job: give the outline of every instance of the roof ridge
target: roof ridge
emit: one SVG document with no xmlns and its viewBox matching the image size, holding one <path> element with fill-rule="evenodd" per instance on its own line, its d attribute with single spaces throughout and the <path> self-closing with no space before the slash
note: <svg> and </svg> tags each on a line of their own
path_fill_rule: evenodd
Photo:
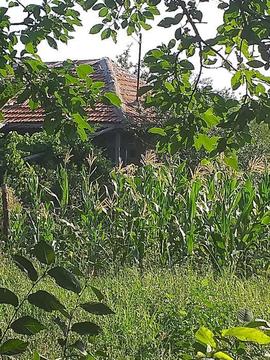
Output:
<svg viewBox="0 0 270 360">
<path fill-rule="evenodd" d="M 133 73 L 132 73 L 128 70 L 125 69 L 119 65 L 116 61 L 109 58 L 110 62 L 112 63 L 114 68 L 117 68 L 117 70 L 122 72 L 135 79 L 137 79 L 137 75 Z"/>
<path fill-rule="evenodd" d="M 114 68 L 111 60 L 107 57 L 104 57 L 100 59 L 100 65 L 102 69 L 104 72 L 105 79 L 107 80 L 106 82 L 109 86 L 109 90 L 115 92 L 120 99 L 121 100 L 121 104 L 119 108 L 113 106 L 113 111 L 117 114 L 115 115 L 119 116 L 121 121 L 125 121 L 127 120 L 126 115 L 126 109 L 125 105 L 120 89 L 118 82 L 117 76 L 114 70 Z"/>
</svg>

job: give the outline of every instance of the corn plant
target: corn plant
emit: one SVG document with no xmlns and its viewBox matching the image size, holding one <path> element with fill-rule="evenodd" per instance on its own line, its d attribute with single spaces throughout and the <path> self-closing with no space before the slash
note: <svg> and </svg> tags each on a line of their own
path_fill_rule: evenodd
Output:
<svg viewBox="0 0 270 360">
<path fill-rule="evenodd" d="M 259 176 L 232 173 L 224 169 L 216 168 L 214 172 L 201 175 L 192 175 L 186 165 L 173 163 L 157 164 L 153 163 L 137 167 L 114 169 L 105 184 L 94 177 L 92 166 L 84 166 L 78 171 L 69 175 L 68 169 L 62 166 L 58 170 L 56 178 L 58 182 L 57 191 L 44 185 L 37 179 L 28 179 L 29 192 L 34 201 L 23 205 L 22 215 L 13 221 L 15 231 L 11 231 L 11 236 L 25 238 L 32 245 L 41 240 L 49 241 L 58 249 L 62 258 L 80 263 L 89 272 L 110 267 L 132 265 L 138 266 L 142 270 L 148 266 L 174 266 L 188 262 L 197 267 L 210 265 L 220 272 L 225 269 L 247 275 L 255 271 L 266 271 L 269 265 L 270 207 L 270 176 L 267 172 Z"/>
</svg>

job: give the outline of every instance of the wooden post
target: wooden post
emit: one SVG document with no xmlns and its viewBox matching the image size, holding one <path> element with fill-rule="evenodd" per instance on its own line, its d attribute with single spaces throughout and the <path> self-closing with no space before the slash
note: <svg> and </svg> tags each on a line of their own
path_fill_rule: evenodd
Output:
<svg viewBox="0 0 270 360">
<path fill-rule="evenodd" d="M 119 166 L 121 163 L 121 136 L 119 131 L 116 131 L 115 134 L 115 162 L 116 166 Z"/>
<path fill-rule="evenodd" d="M 1 188 L 2 192 L 2 199 L 3 217 L 3 234 L 6 239 L 8 239 L 9 235 L 9 218 L 8 199 L 7 184 L 2 184 Z"/>
</svg>

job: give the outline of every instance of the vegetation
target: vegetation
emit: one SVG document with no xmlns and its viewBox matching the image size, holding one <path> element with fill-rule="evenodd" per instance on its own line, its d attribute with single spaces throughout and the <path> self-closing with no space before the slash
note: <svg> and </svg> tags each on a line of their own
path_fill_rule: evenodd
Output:
<svg viewBox="0 0 270 360">
<path fill-rule="evenodd" d="M 101 333 L 101 328 L 95 323 L 88 321 L 74 321 L 79 309 L 83 309 L 85 312 L 97 315 L 109 315 L 114 313 L 107 305 L 101 302 L 105 298 L 97 288 L 91 288 L 100 302 L 87 301 L 82 303 L 81 298 L 87 286 L 87 282 L 82 286 L 81 282 L 76 275 L 83 276 L 78 270 L 69 270 L 61 266 L 55 264 L 55 253 L 52 247 L 44 241 L 39 241 L 33 249 L 33 253 L 39 262 L 39 263 L 45 265 L 40 275 L 31 261 L 25 257 L 19 254 L 14 255 L 13 259 L 15 263 L 27 276 L 32 283 L 28 291 L 22 296 L 20 300 L 16 294 L 7 288 L 3 287 L 0 288 L 0 303 L 14 307 L 14 311 L 4 326 L 3 331 L 0 335 L 0 357 L 17 355 L 25 352 L 28 348 L 29 343 L 18 338 L 7 338 L 11 330 L 16 334 L 23 335 L 29 337 L 34 336 L 47 328 L 38 320 L 28 314 L 21 316 L 21 312 L 26 302 L 31 306 L 39 308 L 48 313 L 57 312 L 62 315 L 51 319 L 51 322 L 60 327 L 60 334 L 57 339 L 60 349 L 59 356 L 64 359 L 78 357 L 78 353 L 81 354 L 80 359 L 89 359 L 93 356 L 87 352 L 84 343 L 81 338 L 83 336 L 93 336 Z M 72 307 L 68 308 L 59 301 L 55 295 L 43 289 L 37 289 L 47 276 L 54 279 L 57 285 L 76 294 Z M 34 358 L 40 358 L 39 352 L 34 352 Z M 76 337 L 71 335 L 76 333 Z"/>
<path fill-rule="evenodd" d="M 89 277 L 89 284 L 101 290 L 110 308 L 114 310 L 115 314 L 108 317 L 92 317 L 101 327 L 103 331 L 99 336 L 88 340 L 87 350 L 93 353 L 100 353 L 96 355 L 98 359 L 103 358 L 101 352 L 106 353 L 107 358 L 112 360 L 129 359 L 158 359 L 163 360 L 194 359 L 196 351 L 195 340 L 195 334 L 201 325 L 207 327 L 216 334 L 223 329 L 236 326 L 243 326 L 245 320 L 239 310 L 250 309 L 245 312 L 256 318 L 270 318 L 269 308 L 270 295 L 267 278 L 255 277 L 248 279 L 240 279 L 228 274 L 218 277 L 206 268 L 201 275 L 192 270 L 182 267 L 173 272 L 164 269 L 148 271 L 142 276 L 136 269 L 123 269 L 115 273 L 107 273 L 103 277 Z M 49 330 L 51 335 L 47 336 L 46 329 L 30 339 L 30 348 L 32 352 L 37 351 L 50 359 L 55 358 L 60 351 L 60 347 L 57 341 L 59 330 L 52 322 L 52 315 L 41 310 L 36 310 L 25 302 L 23 312 L 38 318 Z M 14 291 L 20 296 L 29 290 L 31 284 L 27 278 L 10 262 L 2 256 L 0 270 L 1 286 L 5 286 Z M 236 352 L 237 345 L 226 345 L 229 354 L 235 359 L 263 359 L 269 349 L 267 345 L 254 345 L 241 342 L 242 354 Z M 43 289 L 53 294 L 68 308 L 73 306 L 75 296 L 54 285 L 53 281 L 49 279 L 42 284 Z M 12 315 L 12 307 L 8 305 L 2 305 L 0 308 L 1 328 L 4 320 Z M 82 301 L 89 299 L 96 301 L 93 292 L 89 287 L 83 294 Z M 26 359 L 32 358 L 29 350 L 25 355 Z M 86 312 L 77 314 L 85 319 Z M 17 288 L 19 282 L 21 287 Z M 85 343 L 88 339 L 84 337 Z"/>
<path fill-rule="evenodd" d="M 269 77 L 265 73 L 270 67 L 270 0 L 219 0 L 214 3 L 223 14 L 223 20 L 212 39 L 204 39 L 199 30 L 211 1 L 153 0 L 44 0 L 37 3 L 7 0 L 0 7 L 0 108 L 13 96 L 20 103 L 27 101 L 32 111 L 41 106 L 45 111 L 45 135 L 23 136 L 13 133 L 1 139 L 1 178 L 3 185 L 3 231 L 1 235 L 0 274 L 0 355 L 3 360 L 21 354 L 23 359 L 93 360 L 105 358 L 115 360 L 130 359 L 191 360 L 195 358 L 233 360 L 269 358 L 270 337 L 269 315 L 270 193 L 269 154 Z M 142 104 L 151 109 L 158 122 L 165 117 L 166 122 L 150 129 L 150 133 L 159 135 L 158 154 L 149 153 L 143 157 L 141 166 L 113 167 L 87 139 L 93 129 L 88 122 L 86 109 L 101 102 L 114 106 L 121 106 L 120 99 L 91 78 L 94 69 L 89 65 L 75 66 L 68 60 L 56 68 L 44 63 L 37 53 L 42 40 L 57 50 L 58 42 L 68 43 L 77 26 L 82 24 L 80 16 L 83 11 L 98 11 L 99 24 L 91 24 L 90 34 L 101 33 L 101 40 L 112 38 L 115 42 L 121 28 L 129 35 L 138 35 L 157 19 L 159 27 L 175 29 L 173 38 L 148 52 L 145 57 L 147 84 L 140 90 Z M 208 68 L 225 68 L 231 75 L 231 90 L 220 93 L 200 81 Z M 128 50 L 118 61 L 131 69 Z M 101 319 L 98 315 L 111 315 Z"/>
<path fill-rule="evenodd" d="M 267 351 L 260 339 L 268 343 L 268 330 L 262 334 L 261 325 L 268 329 L 268 322 L 254 319 L 269 319 L 267 304 L 268 294 L 265 288 L 269 271 L 270 190 L 267 164 L 256 167 L 254 162 L 247 173 L 232 170 L 222 159 L 193 168 L 172 158 L 159 160 L 153 152 L 145 155 L 139 168 L 133 165 L 109 170 L 107 163 L 92 145 L 82 143 L 65 145 L 56 138 L 39 133 L 31 137 L 12 134 L 4 142 L 4 163 L 8 164 L 6 176 L 9 191 L 10 235 L 2 241 L 2 278 L 0 287 L 12 291 L 16 304 L 3 305 L 2 327 L 5 342 L 14 339 L 13 329 L 19 333 L 29 325 L 19 321 L 19 328 L 13 324 L 17 319 L 36 321 L 37 336 L 30 339 L 27 351 L 25 338 L 16 337 L 9 354 L 25 350 L 25 358 L 38 357 L 37 352 L 49 358 L 72 359 L 70 351 L 86 359 L 108 358 L 113 359 L 193 359 L 197 353 L 203 358 L 223 356 L 239 359 L 244 356 L 260 360 Z M 109 320 L 96 320 L 103 333 L 93 340 L 84 336 L 79 340 L 71 330 L 67 345 L 57 326 L 67 319 L 71 324 L 89 321 L 83 309 L 79 310 L 76 304 L 78 295 L 81 303 L 96 303 L 95 297 L 114 311 Z M 29 303 L 28 298 L 41 292 L 47 296 L 53 296 L 55 306 L 46 315 L 31 306 L 49 310 L 40 299 Z M 41 260 L 39 248 L 52 254 L 57 253 L 57 263 L 46 264 L 44 269 L 36 261 Z M 81 280 L 86 290 L 67 294 L 55 285 L 53 279 L 61 287 L 74 290 L 82 271 L 84 275 Z M 27 160 L 32 151 L 38 148 L 43 155 L 38 164 L 30 165 Z M 21 269 L 27 270 L 31 281 L 17 271 L 11 261 L 12 256 Z M 237 319 L 237 312 L 248 307 L 255 317 L 246 309 L 247 317 Z M 46 330 L 50 328 L 49 345 L 44 341 Z M 229 340 L 225 334 L 227 328 L 234 332 Z M 6 292 L 2 292 L 1 303 L 7 302 Z M 18 282 L 22 284 L 22 290 L 15 289 Z M 244 336 L 251 342 L 245 345 Z M 37 270 L 40 276 L 33 278 Z M 34 269 L 25 259 L 33 263 Z"/>
<path fill-rule="evenodd" d="M 267 88 L 270 81 L 263 71 L 269 69 L 269 21 L 270 6 L 268 0 L 258 0 L 238 1 L 232 0 L 212 2 L 208 0 L 194 1 L 179 1 L 144 0 L 140 1 L 120 0 L 57 0 L 50 2 L 45 0 L 39 4 L 7 0 L 0 8 L 0 20 L 2 57 L 0 63 L 1 88 L 11 94 L 17 93 L 19 103 L 29 99 L 29 106 L 34 109 L 41 105 L 46 110 L 46 129 L 51 133 L 61 131 L 68 137 L 73 136 L 75 127 L 82 139 L 86 139 L 87 133 L 92 130 L 87 120 L 86 107 L 94 107 L 97 102 L 108 102 L 115 106 L 119 106 L 121 102 L 114 93 L 104 91 L 102 82 L 93 82 L 89 76 L 94 71 L 90 65 L 79 65 L 75 70 L 69 61 L 65 62 L 62 67 L 50 67 L 42 62 L 38 54 L 38 45 L 45 40 L 51 47 L 57 49 L 58 42 L 68 43 L 77 27 L 82 25 L 80 17 L 82 12 L 98 12 L 99 23 L 92 26 L 90 30 L 91 34 L 101 33 L 101 40 L 111 38 L 116 42 L 118 33 L 122 28 L 130 35 L 138 35 L 141 31 L 150 29 L 153 20 L 159 20 L 158 26 L 162 28 L 174 27 L 175 31 L 172 39 L 147 53 L 145 61 L 149 69 L 147 84 L 140 93 L 147 93 L 145 97 L 145 106 L 154 108 L 158 118 L 169 119 L 163 128 L 155 128 L 152 132 L 162 135 L 164 149 L 174 152 L 181 147 L 203 149 L 212 156 L 220 152 L 224 152 L 229 161 L 235 161 L 235 150 L 250 140 L 249 127 L 250 121 L 269 123 L 269 94 Z M 233 91 L 240 89 L 244 90 L 244 95 L 238 100 L 229 99 L 210 89 L 207 93 L 201 91 L 199 85 L 202 75 L 208 69 L 225 68 L 231 75 L 231 87 Z M 207 40 L 201 35 L 200 26 L 209 7 L 216 6 L 217 11 L 223 12 L 223 23 L 215 31 L 213 38 Z M 19 21 L 12 16 L 13 7 L 18 11 Z M 19 50 L 18 43 L 23 50 Z M 199 65 L 195 67 L 196 60 Z M 5 101 L 9 98 L 5 95 Z"/>
<path fill-rule="evenodd" d="M 210 265 L 219 272 L 226 270 L 245 275 L 268 270 L 270 210 L 270 177 L 265 169 L 253 167 L 249 174 L 234 172 L 221 160 L 215 164 L 201 165 L 191 171 L 187 165 L 170 160 L 164 163 L 158 162 L 150 152 L 144 159 L 144 164 L 139 167 L 131 166 L 106 172 L 95 174 L 96 167 L 103 163 L 95 157 L 88 157 L 83 164 L 74 164 L 70 158 L 61 163 L 51 173 L 46 170 L 43 176 L 38 175 L 40 166 L 35 169 L 24 163 L 20 169 L 16 164 L 10 167 L 15 173 L 16 178 L 24 179 L 16 191 L 11 211 L 11 234 L 5 247 L 15 249 L 28 248 L 40 241 L 49 241 L 62 254 L 63 258 L 77 262 L 87 271 L 132 265 L 137 265 L 142 270 L 150 266 L 166 266 L 173 267 L 180 264 Z M 14 182 L 14 173 L 7 177 L 7 182 L 11 187 Z"/>
</svg>

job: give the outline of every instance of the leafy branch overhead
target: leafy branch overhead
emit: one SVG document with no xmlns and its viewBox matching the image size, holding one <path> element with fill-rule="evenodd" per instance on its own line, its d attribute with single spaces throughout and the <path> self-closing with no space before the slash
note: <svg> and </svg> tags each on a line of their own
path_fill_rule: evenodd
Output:
<svg viewBox="0 0 270 360">
<path fill-rule="evenodd" d="M 166 1 L 155 0 L 135 2 L 129 0 L 121 2 L 94 1 L 92 9 L 99 12 L 102 22 L 91 29 L 90 33 L 101 32 L 101 38 L 105 30 L 110 32 L 112 39 L 116 38 L 119 28 L 126 29 L 128 36 L 154 26 L 152 20 L 159 19 L 158 26 L 162 28 L 174 28 L 174 37 L 169 41 L 148 52 L 144 60 L 150 69 L 147 87 L 146 106 L 154 107 L 162 118 L 162 114 L 169 115 L 168 125 L 161 132 L 163 137 L 161 141 L 166 148 L 173 151 L 178 149 L 180 144 L 202 149 L 213 154 L 226 150 L 227 158 L 232 157 L 235 149 L 250 140 L 249 124 L 252 120 L 269 122 L 269 95 L 268 90 L 270 79 L 266 72 L 269 68 L 270 60 L 270 5 L 268 0 L 228 1 L 211 2 L 207 0 L 197 2 L 176 0 Z M 231 87 L 233 91 L 239 90 L 239 101 L 226 98 L 211 89 L 203 90 L 199 87 L 202 76 L 207 75 L 207 69 L 215 69 L 218 77 L 220 68 L 225 68 L 231 75 Z M 223 12 L 223 22 L 216 30 L 216 35 L 209 39 L 201 35 L 202 24 L 210 7 L 217 12 Z"/>
<path fill-rule="evenodd" d="M 35 335 L 42 331 L 51 330 L 51 324 L 48 326 L 42 323 L 37 319 L 28 315 L 22 315 L 26 303 L 46 312 L 57 314 L 57 317 L 52 318 L 53 323 L 59 328 L 60 336 L 58 340 L 61 350 L 61 357 L 58 359 L 65 359 L 79 356 L 80 359 L 95 359 L 87 350 L 87 344 L 81 336 L 86 335 L 91 336 L 98 335 L 102 330 L 100 326 L 90 321 L 77 322 L 75 318 L 79 309 L 84 309 L 85 313 L 97 315 L 109 315 L 114 313 L 103 301 L 105 296 L 97 289 L 93 287 L 93 294 L 97 296 L 98 302 L 82 302 L 81 297 L 87 286 L 85 278 L 79 279 L 76 274 L 83 275 L 77 270 L 72 271 L 61 266 L 55 264 L 55 253 L 51 245 L 43 241 L 41 241 L 34 246 L 33 254 L 40 264 L 39 264 L 43 271 L 39 274 L 31 260 L 21 255 L 14 255 L 14 262 L 23 273 L 27 276 L 31 283 L 31 285 L 27 293 L 21 298 L 14 292 L 4 287 L 0 288 L 0 304 L 6 306 L 11 306 L 14 308 L 13 313 L 0 334 L 0 356 L 11 356 L 21 354 L 28 350 L 29 342 L 18 338 L 12 338 L 10 332 L 28 337 Z M 53 294 L 44 290 L 35 290 L 47 276 L 53 279 L 58 286 L 75 294 L 76 300 L 74 307 L 69 309 Z M 33 358 L 42 359 L 43 357 L 36 353 Z M 83 319 L 87 319 L 86 315 Z M 74 335 L 76 340 L 74 343 Z"/>
<path fill-rule="evenodd" d="M 268 0 L 220 0 L 214 3 L 207 0 L 194 1 L 172 0 L 167 1 L 155 0 L 55 0 L 50 2 L 43 0 L 40 5 L 6 0 L 6 6 L 0 6 L 1 49 L 0 62 L 1 89 L 8 89 L 7 95 L 19 91 L 19 101 L 29 100 L 29 104 L 33 109 L 41 105 L 46 111 L 46 127 L 52 132 L 64 128 L 66 134 L 70 136 L 75 126 L 82 138 L 86 138 L 86 131 L 91 130 L 87 121 L 86 107 L 95 105 L 97 101 L 108 101 L 116 106 L 120 105 L 119 99 L 110 92 L 101 97 L 101 85 L 97 87 L 90 77 L 93 70 L 88 66 L 77 68 L 75 74 L 69 62 L 65 63 L 63 68 L 52 68 L 42 62 L 38 55 L 38 45 L 43 41 L 47 41 L 50 47 L 57 48 L 58 42 L 67 43 L 78 26 L 82 25 L 81 16 L 83 12 L 95 12 L 100 20 L 89 28 L 89 34 L 100 34 L 102 40 L 110 38 L 115 41 L 120 30 L 124 30 L 128 35 L 135 35 L 143 31 L 158 28 L 172 28 L 174 35 L 166 44 L 162 44 L 146 53 L 145 62 L 149 69 L 147 91 L 144 97 L 146 106 L 151 107 L 158 120 L 168 119 L 163 126 L 161 145 L 167 150 L 175 151 L 181 146 L 193 146 L 213 155 L 218 152 L 225 152 L 225 156 L 229 159 L 234 156 L 235 150 L 250 140 L 249 125 L 252 120 L 269 122 L 269 90 L 270 78 L 267 73 L 270 66 L 270 4 Z M 207 75 L 208 69 L 215 69 L 218 77 L 220 68 L 226 69 L 231 77 L 231 89 L 237 92 L 238 100 L 225 97 L 218 92 L 200 86 L 202 77 Z M 212 38 L 206 38 L 200 33 L 210 8 L 223 13 L 223 21 Z M 20 10 L 22 20 L 13 22 L 12 11 L 14 7 Z M 23 51 L 18 50 L 17 43 L 23 45 Z M 24 84 L 23 89 L 17 85 Z"/>
</svg>

